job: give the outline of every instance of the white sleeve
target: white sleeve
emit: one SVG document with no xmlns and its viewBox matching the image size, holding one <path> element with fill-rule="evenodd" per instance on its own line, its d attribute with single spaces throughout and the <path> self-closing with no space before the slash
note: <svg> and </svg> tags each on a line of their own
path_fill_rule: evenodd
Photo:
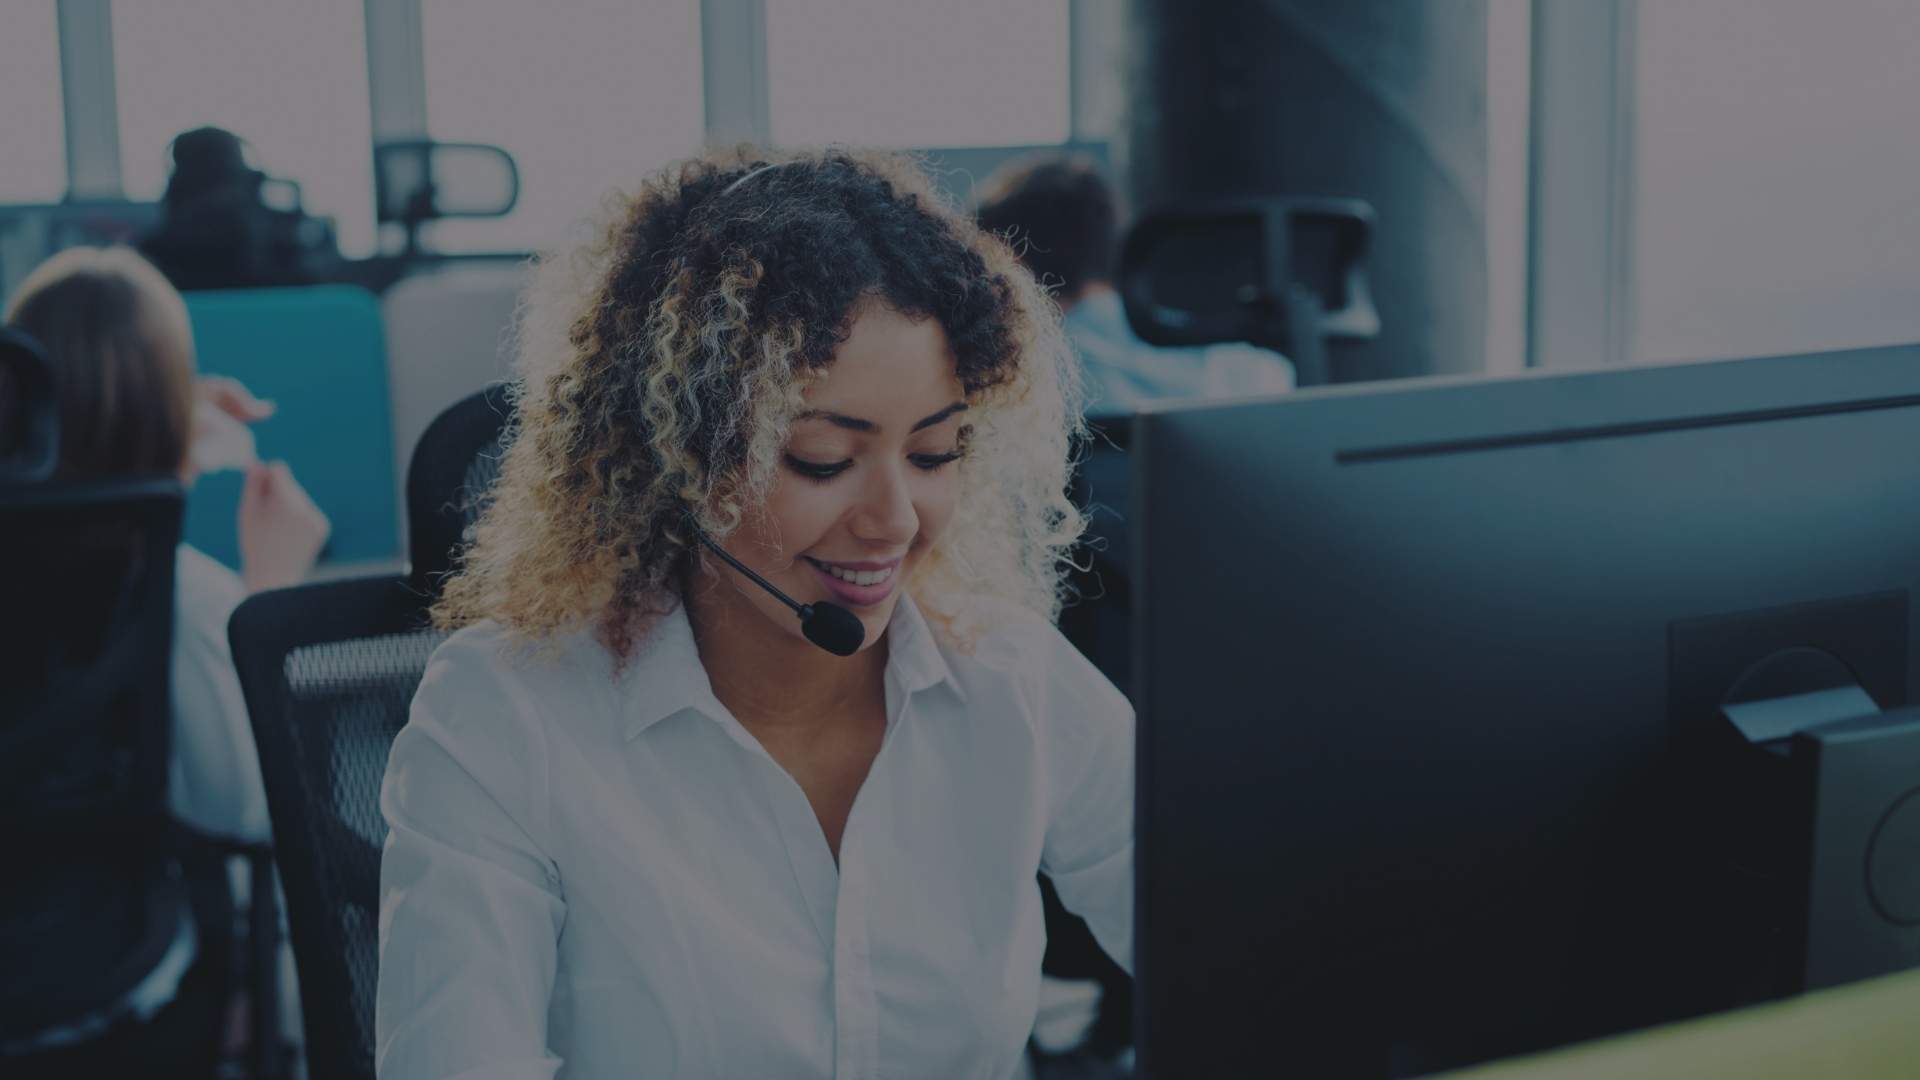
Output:
<svg viewBox="0 0 1920 1080">
<path fill-rule="evenodd" d="M 1134 779 L 1134 712 L 1123 695 L 1066 640 L 1048 626 L 1053 642 L 1047 664 L 1047 757 L 1050 815 L 1042 856 L 1042 869 L 1049 875 L 1067 909 L 1085 919 L 1103 949 L 1121 968 L 1132 971 Z"/>
<path fill-rule="evenodd" d="M 270 825 L 257 748 L 224 627 L 201 625 L 189 616 L 177 619 L 170 666 L 172 716 L 169 788 L 169 803 L 176 817 L 200 830 L 221 837 L 257 842 L 269 840 Z"/>
<path fill-rule="evenodd" d="M 1224 344 L 1209 347 L 1207 353 L 1207 379 L 1214 392 L 1223 396 L 1237 396 L 1284 392 L 1295 388 L 1295 374 L 1291 360 L 1265 349 L 1243 344 Z"/>
<path fill-rule="evenodd" d="M 550 1078 L 562 1063 L 547 1047 L 548 1007 L 556 976 L 557 939 L 566 916 L 557 869 L 543 849 L 548 801 L 546 749 L 536 718 L 525 714 L 486 651 L 465 647 L 457 636 L 435 655 L 391 752 L 380 799 L 389 832 L 383 852 L 376 1017 L 376 1070 L 383 1080 Z"/>
</svg>

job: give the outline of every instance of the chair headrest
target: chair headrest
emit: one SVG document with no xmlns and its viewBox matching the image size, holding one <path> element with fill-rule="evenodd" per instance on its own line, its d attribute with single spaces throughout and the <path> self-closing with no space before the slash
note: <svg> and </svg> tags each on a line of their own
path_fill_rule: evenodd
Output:
<svg viewBox="0 0 1920 1080">
<path fill-rule="evenodd" d="M 36 483 L 51 475 L 57 462 L 59 438 L 58 407 L 51 367 L 37 341 L 21 331 L 0 327 L 0 484 Z"/>
</svg>

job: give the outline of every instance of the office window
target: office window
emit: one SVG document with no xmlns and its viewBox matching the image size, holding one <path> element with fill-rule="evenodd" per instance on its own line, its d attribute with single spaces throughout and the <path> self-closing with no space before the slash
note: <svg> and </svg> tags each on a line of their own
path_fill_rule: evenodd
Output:
<svg viewBox="0 0 1920 1080">
<path fill-rule="evenodd" d="M 0 140 L 0 203 L 51 203 L 63 198 L 67 185 L 67 173 L 56 9 L 54 0 L 30 0 L 9 7 L 5 15 L 6 29 L 0 36 L 0 66 L 7 98 L 0 112 L 0 128 L 5 134 Z"/>
<path fill-rule="evenodd" d="M 1485 207 L 1487 258 L 1488 319 L 1486 335 L 1486 370 L 1492 372 L 1517 371 L 1525 366 L 1529 197 L 1529 146 L 1532 7 L 1530 0 L 1487 0 L 1486 103 L 1487 153 Z"/>
<path fill-rule="evenodd" d="M 518 206 L 509 216 L 497 219 L 448 220 L 429 227 L 428 243 L 439 250 L 539 250 L 567 243 L 571 228 L 593 212 L 611 189 L 631 189 L 644 175 L 701 149 L 704 127 L 699 15 L 696 0 L 641 4 L 604 0 L 569 5 L 563 16 L 538 5 L 489 4 L 482 10 L 465 0 L 422 0 L 428 128 L 435 140 L 491 143 L 513 155 L 522 180 Z"/>
<path fill-rule="evenodd" d="M 902 147 L 956 147 L 1060 143 L 1071 133 L 1068 2 L 1060 0 L 785 0 L 766 5 L 770 129 L 774 143 L 799 146 L 833 143 Z"/>
<path fill-rule="evenodd" d="M 123 183 L 130 199 L 158 199 L 169 173 L 168 145 L 175 134 L 208 124 L 230 130 L 250 143 L 256 165 L 272 176 L 298 182 L 308 212 L 334 218 L 341 248 L 349 254 L 369 254 L 374 240 L 369 101 L 362 0 L 169 0 L 165 3 L 120 0 L 111 7 Z"/>
<path fill-rule="evenodd" d="M 1688 0 L 1684 3 L 1640 3 L 1637 8 L 1633 262 L 1636 360 L 1662 360 L 1811 351 L 1920 340 L 1920 108 L 1920 18 L 1910 0 Z"/>
</svg>

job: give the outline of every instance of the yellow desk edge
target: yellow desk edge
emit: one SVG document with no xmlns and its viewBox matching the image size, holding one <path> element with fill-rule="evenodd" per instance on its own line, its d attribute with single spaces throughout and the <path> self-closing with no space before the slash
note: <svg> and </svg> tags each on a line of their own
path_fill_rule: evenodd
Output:
<svg viewBox="0 0 1920 1080">
<path fill-rule="evenodd" d="M 1447 1080 L 1596 1080 L 1621 1077 L 1650 1080 L 1738 1077 L 1747 1080 L 1802 1080 L 1824 1078 L 1917 1080 L 1920 1076 L 1920 969 L 1808 994 L 1777 1002 L 1586 1043 L 1573 1047 L 1445 1074 Z"/>
</svg>

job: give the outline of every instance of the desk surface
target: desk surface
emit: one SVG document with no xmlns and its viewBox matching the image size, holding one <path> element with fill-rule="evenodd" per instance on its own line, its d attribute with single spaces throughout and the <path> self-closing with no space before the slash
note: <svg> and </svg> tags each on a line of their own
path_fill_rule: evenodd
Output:
<svg viewBox="0 0 1920 1080">
<path fill-rule="evenodd" d="M 1920 1077 L 1920 971 L 1910 971 L 1751 1008 L 1597 1041 L 1562 1050 L 1447 1074 L 1448 1080 L 1595 1080 L 1622 1077 L 1650 1080 L 1738 1077 L 1750 1080 L 1802 1080 L 1814 1077 L 1843 1077 L 1855 1080 Z"/>
</svg>

